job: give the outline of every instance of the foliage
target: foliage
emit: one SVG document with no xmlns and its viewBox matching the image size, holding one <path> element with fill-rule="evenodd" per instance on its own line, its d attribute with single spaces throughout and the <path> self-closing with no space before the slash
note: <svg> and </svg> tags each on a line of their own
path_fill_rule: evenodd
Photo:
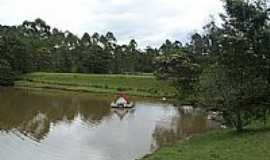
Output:
<svg viewBox="0 0 270 160">
<path fill-rule="evenodd" d="M 270 92 L 270 54 L 269 50 L 270 44 L 270 25 L 269 16 L 270 10 L 267 6 L 266 2 L 262 0 L 247 1 L 243 0 L 224 0 L 226 14 L 221 14 L 222 26 L 217 26 L 213 21 L 204 27 L 205 31 L 205 35 L 201 35 L 197 33 L 193 34 L 191 43 L 186 46 L 186 54 L 184 58 L 183 55 L 177 57 L 173 56 L 168 56 L 165 58 L 158 58 L 159 67 L 157 69 L 159 77 L 167 79 L 173 79 L 175 87 L 180 91 L 183 91 L 193 97 L 197 105 L 207 107 L 211 110 L 217 111 L 223 118 L 225 124 L 235 128 L 240 131 L 254 120 L 261 120 L 266 121 L 267 114 L 270 114 L 270 102 L 269 98 Z"/>
<path fill-rule="evenodd" d="M 85 33 L 81 38 L 68 31 L 63 32 L 55 28 L 50 27 L 46 22 L 39 18 L 34 21 L 24 21 L 21 25 L 15 26 L 0 26 L 0 59 L 11 65 L 11 70 L 17 73 L 27 73 L 40 71 L 51 72 L 87 73 L 96 73 L 100 74 L 105 73 L 124 73 L 128 72 L 132 73 L 139 72 L 145 72 L 152 73 L 154 69 L 152 61 L 160 52 L 150 47 L 145 50 L 139 50 L 137 47 L 137 42 L 133 39 L 126 45 L 119 45 L 112 32 L 109 32 L 104 35 L 100 35 L 99 33 L 95 33 L 92 35 Z"/>
<path fill-rule="evenodd" d="M 14 74 L 15 74 L 12 70 L 12 69 L 10 65 L 7 61 L 1 60 L 0 61 L 0 85 L 13 85 L 14 80 L 15 76 Z"/>
<path fill-rule="evenodd" d="M 190 58 L 183 54 L 177 54 L 179 55 L 162 56 L 156 59 L 156 76 L 161 79 L 166 80 L 168 80 L 172 82 L 179 92 L 181 98 L 185 98 L 186 99 L 195 91 L 195 87 L 194 85 L 198 80 L 201 70 L 199 65 L 195 63 L 192 62 Z"/>
<path fill-rule="evenodd" d="M 205 72 L 209 82 L 213 84 L 207 85 L 201 85 L 202 90 L 207 91 L 202 93 L 201 98 L 208 94 L 212 95 L 211 100 L 204 98 L 203 104 L 210 106 L 215 110 L 219 111 L 223 117 L 226 125 L 233 127 L 240 131 L 254 120 L 266 120 L 266 114 L 270 114 L 270 109 L 268 97 L 270 95 L 269 84 L 269 76 L 270 63 L 269 58 L 270 52 L 265 49 L 269 47 L 269 40 L 270 34 L 268 33 L 269 27 L 269 14 L 268 9 L 264 6 L 264 2 L 259 0 L 250 2 L 226 0 L 225 3 L 225 9 L 228 15 L 221 15 L 223 22 L 223 26 L 216 31 L 222 33 L 215 33 L 215 35 L 221 35 L 217 38 L 219 50 L 211 53 L 217 59 L 216 63 L 210 65 L 209 73 Z"/>
</svg>

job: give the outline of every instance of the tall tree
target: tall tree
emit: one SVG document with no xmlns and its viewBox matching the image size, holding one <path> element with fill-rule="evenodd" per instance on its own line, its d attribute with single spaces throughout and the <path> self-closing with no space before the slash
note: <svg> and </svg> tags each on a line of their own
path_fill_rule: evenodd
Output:
<svg viewBox="0 0 270 160">
<path fill-rule="evenodd" d="M 225 5 L 226 15 L 221 15 L 223 22 L 223 26 L 218 31 L 222 33 L 209 33 L 209 37 L 213 37 L 219 34 L 217 46 L 219 49 L 211 54 L 217 56 L 217 62 L 207 69 L 202 77 L 202 83 L 201 87 L 202 95 L 202 102 L 207 106 L 211 106 L 216 110 L 220 111 L 227 125 L 235 127 L 239 131 L 240 131 L 254 120 L 267 118 L 264 115 L 270 111 L 269 103 L 270 88 L 268 79 L 270 70 L 269 56 L 270 54 L 269 49 L 269 27 L 269 9 L 265 7 L 265 2 L 261 0 L 252 1 L 236 0 L 225 0 Z"/>
</svg>

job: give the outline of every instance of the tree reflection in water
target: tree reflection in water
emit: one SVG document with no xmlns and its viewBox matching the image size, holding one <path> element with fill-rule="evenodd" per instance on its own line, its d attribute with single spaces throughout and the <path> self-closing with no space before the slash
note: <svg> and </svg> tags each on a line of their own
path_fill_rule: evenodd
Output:
<svg viewBox="0 0 270 160">
<path fill-rule="evenodd" d="M 215 122 L 207 119 L 207 115 L 203 110 L 198 108 L 194 109 L 186 110 L 182 108 L 176 108 L 177 112 L 179 113 L 172 117 L 171 116 L 171 120 L 162 121 L 156 125 L 153 135 L 153 140 L 151 146 L 151 150 L 154 151 L 162 146 L 167 145 L 174 144 L 180 141 L 184 140 L 192 135 L 205 132 L 206 131 L 212 128 L 215 128 L 219 125 Z"/>
<path fill-rule="evenodd" d="M 86 123 L 91 123 L 91 125 L 97 125 L 106 117 L 110 116 L 111 112 L 107 101 L 103 99 L 99 99 L 94 97 L 90 97 L 66 96 L 63 95 L 59 96 L 47 96 L 36 94 L 30 93 L 26 91 L 15 91 L 8 89 L 1 89 L 0 96 L 0 130 L 4 132 L 18 132 L 37 141 L 43 140 L 49 132 L 51 127 L 49 127 L 63 121 L 66 123 L 72 123 L 76 117 L 80 116 L 81 119 Z"/>
<path fill-rule="evenodd" d="M 74 94 L 76 93 L 61 94 L 53 93 L 52 95 L 47 93 L 8 89 L 0 89 L 0 158 L 4 156 L 8 159 L 19 159 L 28 160 L 30 156 L 40 160 L 40 154 L 47 159 L 70 160 L 74 157 L 86 157 L 83 159 L 90 159 L 94 157 L 98 157 L 102 160 L 115 159 L 123 160 L 136 158 L 146 154 L 165 144 L 171 144 L 184 139 L 192 134 L 200 133 L 208 129 L 211 125 L 204 114 L 198 110 L 192 111 L 187 113 L 169 104 L 160 103 L 157 101 L 137 100 L 135 109 L 131 110 L 112 110 L 109 105 L 112 99 L 102 96 L 98 97 L 87 94 Z M 18 148 L 22 148 L 18 152 Z M 61 157 L 54 157 L 58 155 Z"/>
</svg>

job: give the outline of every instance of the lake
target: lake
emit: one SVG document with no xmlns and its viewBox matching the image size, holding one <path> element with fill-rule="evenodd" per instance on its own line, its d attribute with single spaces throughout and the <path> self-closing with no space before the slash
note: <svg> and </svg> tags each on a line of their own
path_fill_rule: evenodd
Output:
<svg viewBox="0 0 270 160">
<path fill-rule="evenodd" d="M 151 153 L 161 146 L 179 142 L 194 134 L 205 132 L 209 129 L 215 127 L 215 123 L 207 120 L 206 115 L 199 110 L 187 112 L 172 105 L 172 104 L 150 99 L 140 99 L 134 98 L 136 101 L 136 108 L 129 110 L 119 110 L 110 108 L 110 103 L 114 96 L 93 96 L 88 94 L 51 92 L 21 90 L 9 88 L 0 88 L 0 159 L 3 160 L 103 160 L 132 160 L 143 157 L 145 155 Z"/>
</svg>

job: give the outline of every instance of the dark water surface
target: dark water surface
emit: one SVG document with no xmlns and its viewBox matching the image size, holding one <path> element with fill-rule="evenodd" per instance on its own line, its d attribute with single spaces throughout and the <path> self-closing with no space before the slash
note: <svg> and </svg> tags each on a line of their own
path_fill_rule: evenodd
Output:
<svg viewBox="0 0 270 160">
<path fill-rule="evenodd" d="M 112 110 L 109 105 L 112 97 L 94 96 L 70 93 L 62 94 L 47 94 L 36 92 L 4 88 L 0 88 L 0 160 L 132 160 L 143 156 L 152 152 L 160 146 L 177 142 L 183 139 L 191 134 L 204 132 L 213 126 L 212 122 L 208 121 L 203 113 L 199 112 L 184 113 L 184 111 L 174 107 L 170 104 L 161 103 L 157 101 L 149 100 L 137 100 L 135 109 L 126 111 Z"/>
</svg>

